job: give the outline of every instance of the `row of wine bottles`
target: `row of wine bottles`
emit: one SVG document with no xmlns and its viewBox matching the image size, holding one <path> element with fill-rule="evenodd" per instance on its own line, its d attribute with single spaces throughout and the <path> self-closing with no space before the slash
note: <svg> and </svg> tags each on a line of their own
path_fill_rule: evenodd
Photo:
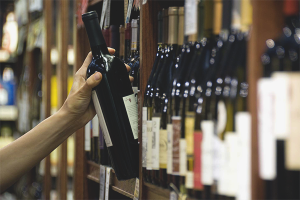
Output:
<svg viewBox="0 0 300 200">
<path fill-rule="evenodd" d="M 300 158 L 298 154 L 300 145 L 299 124 L 299 114 L 300 103 L 299 103 L 300 65 L 299 55 L 300 51 L 300 36 L 299 1 L 292 1 L 288 0 L 284 2 L 283 11 L 285 15 L 285 25 L 282 30 L 284 30 L 280 37 L 275 40 L 269 38 L 266 42 L 267 49 L 261 57 L 263 69 L 263 77 L 258 80 L 257 85 L 257 97 L 258 103 L 257 107 L 258 119 L 258 128 L 259 170 L 259 177 L 265 181 L 265 199 L 299 199 L 300 195 L 299 191 L 300 185 Z"/>
<path fill-rule="evenodd" d="M 187 17 L 183 18 L 188 11 L 181 7 L 170 7 L 158 13 L 158 25 L 167 23 L 163 20 L 168 20 L 168 30 L 164 27 L 157 38 L 164 38 L 163 42 L 159 41 L 157 55 L 146 87 L 143 105 L 143 176 L 146 181 L 177 191 L 179 195 L 195 198 L 214 199 L 227 197 L 229 198 L 250 199 L 250 128 L 251 118 L 247 110 L 248 83 L 246 77 L 246 50 L 251 14 L 251 6 L 249 1 L 234 2 L 228 1 L 203 1 L 196 4 L 198 14 L 197 21 L 197 33 L 183 38 L 183 26 L 189 23 Z M 242 17 L 238 19 L 241 10 L 246 10 Z"/>
</svg>

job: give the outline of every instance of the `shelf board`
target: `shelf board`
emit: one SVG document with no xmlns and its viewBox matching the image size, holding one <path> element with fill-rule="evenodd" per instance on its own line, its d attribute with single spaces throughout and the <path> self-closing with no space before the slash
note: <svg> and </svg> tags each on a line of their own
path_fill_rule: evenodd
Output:
<svg viewBox="0 0 300 200">
<path fill-rule="evenodd" d="M 144 182 L 143 185 L 144 189 L 143 190 L 143 197 L 147 197 L 147 199 L 170 199 L 170 190 L 154 185 L 150 183 Z"/>
<path fill-rule="evenodd" d="M 88 6 L 92 6 L 100 2 L 102 2 L 102 0 L 89 0 Z"/>
<path fill-rule="evenodd" d="M 135 183 L 136 179 L 131 179 L 123 181 L 119 181 L 116 176 L 114 170 L 111 171 L 110 183 L 111 189 L 121 194 L 130 198 L 133 198 L 134 196 Z M 98 183 L 100 183 L 99 176 L 100 178 L 100 165 L 95 163 L 91 161 L 87 161 L 87 177 L 88 179 Z"/>
</svg>

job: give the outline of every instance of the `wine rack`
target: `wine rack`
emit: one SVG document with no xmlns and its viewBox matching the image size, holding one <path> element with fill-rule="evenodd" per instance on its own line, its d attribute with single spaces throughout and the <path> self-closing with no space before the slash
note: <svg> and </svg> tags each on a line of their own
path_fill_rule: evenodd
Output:
<svg viewBox="0 0 300 200">
<path fill-rule="evenodd" d="M 257 106 L 256 85 L 257 81 L 262 75 L 262 70 L 260 67 L 260 57 L 265 49 L 265 41 L 270 38 L 276 38 L 280 33 L 283 24 L 282 1 L 270 0 L 272 1 L 252 1 L 253 11 L 253 23 L 251 37 L 248 48 L 248 78 L 250 87 L 249 94 L 248 108 L 252 116 L 251 161 L 251 187 L 252 199 L 259 199 L 263 198 L 264 191 L 264 182 L 259 178 L 258 171 L 258 145 L 257 122 Z M 140 16 L 140 60 L 141 66 L 140 77 L 140 83 L 141 91 L 139 94 L 139 116 L 141 116 L 143 98 L 143 88 L 145 88 L 147 80 L 150 74 L 157 48 L 157 12 L 163 8 L 174 6 L 183 6 L 185 1 L 156 1 L 148 0 L 146 4 L 141 5 Z M 76 132 L 76 149 L 74 195 L 74 199 L 88 199 L 99 195 L 99 182 L 100 166 L 97 164 L 86 159 L 84 149 L 84 130 L 81 129 Z M 142 175 L 142 170 L 140 167 L 139 186 L 139 199 L 170 199 L 170 191 L 144 181 Z M 77 27 L 74 33 L 75 50 L 76 58 L 74 71 L 79 69 L 89 51 L 88 42 L 84 27 Z M 133 198 L 135 184 L 135 180 L 122 181 L 118 181 L 112 171 L 110 186 L 111 190 L 124 196 L 124 198 Z M 91 0 L 88 5 L 88 10 L 92 10 L 96 8 L 98 12 L 101 12 L 102 1 L 98 0 Z M 139 119 L 139 142 L 142 143 L 141 126 L 141 117 Z M 77 11 L 81 1 L 77 0 L 77 3 L 74 8 Z M 93 191 L 87 187 L 94 187 L 97 191 Z M 142 149 L 140 144 L 140 163 Z M 74 21 L 77 21 L 77 18 L 82 16 L 75 16 Z"/>
</svg>

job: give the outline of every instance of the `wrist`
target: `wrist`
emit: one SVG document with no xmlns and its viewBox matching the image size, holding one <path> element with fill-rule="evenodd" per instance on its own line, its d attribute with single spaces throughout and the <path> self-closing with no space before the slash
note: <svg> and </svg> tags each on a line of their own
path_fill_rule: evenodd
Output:
<svg viewBox="0 0 300 200">
<path fill-rule="evenodd" d="M 78 123 L 78 116 L 77 118 L 71 113 L 67 111 L 69 110 L 64 108 L 66 107 L 62 106 L 60 110 L 55 114 L 62 122 L 64 131 L 70 135 L 71 134 L 78 130 L 80 127 L 80 123 Z"/>
</svg>

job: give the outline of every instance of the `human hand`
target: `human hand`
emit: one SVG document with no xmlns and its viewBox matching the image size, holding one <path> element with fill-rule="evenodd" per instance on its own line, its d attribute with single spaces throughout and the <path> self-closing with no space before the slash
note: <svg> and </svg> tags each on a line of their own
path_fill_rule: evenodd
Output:
<svg viewBox="0 0 300 200">
<path fill-rule="evenodd" d="M 99 72 L 97 72 L 91 76 L 86 80 L 86 72 L 88 67 L 92 60 L 92 53 L 90 52 L 87 56 L 83 64 L 80 69 L 76 72 L 71 90 L 65 102 L 61 109 L 67 112 L 68 118 L 74 121 L 75 120 L 76 127 L 80 128 L 93 118 L 96 114 L 94 106 L 91 100 L 91 95 L 92 89 L 99 84 L 102 79 L 102 74 Z M 115 50 L 111 48 L 108 48 L 109 52 L 111 55 L 115 53 Z M 126 67 L 129 73 L 130 68 L 127 64 Z M 133 82 L 133 77 L 129 76 L 130 81 Z"/>
</svg>

